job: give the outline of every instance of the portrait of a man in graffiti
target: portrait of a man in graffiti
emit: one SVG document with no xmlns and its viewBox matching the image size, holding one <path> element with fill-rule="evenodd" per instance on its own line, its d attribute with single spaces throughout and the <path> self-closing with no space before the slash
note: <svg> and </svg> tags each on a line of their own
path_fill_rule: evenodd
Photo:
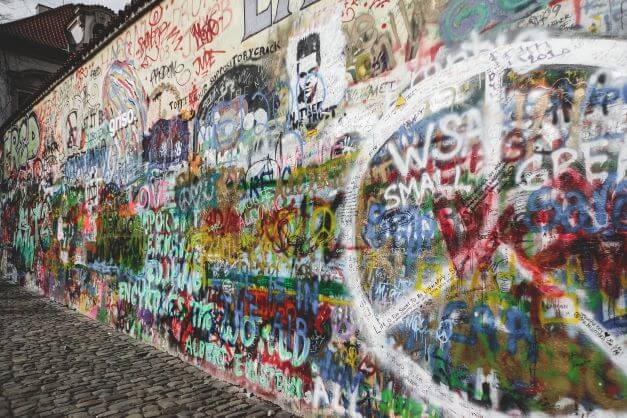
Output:
<svg viewBox="0 0 627 418">
<path fill-rule="evenodd" d="M 321 117 L 321 108 L 323 97 L 323 88 L 321 80 L 318 75 L 321 63 L 320 48 L 320 37 L 316 32 L 300 40 L 297 45 L 297 58 L 298 88 L 298 117 L 302 122 L 304 119 L 307 128 L 312 128 Z"/>
</svg>

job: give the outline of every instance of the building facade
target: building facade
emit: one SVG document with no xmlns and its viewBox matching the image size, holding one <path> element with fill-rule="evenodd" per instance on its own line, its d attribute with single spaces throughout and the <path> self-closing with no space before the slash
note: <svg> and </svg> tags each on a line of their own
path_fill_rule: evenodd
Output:
<svg viewBox="0 0 627 418">
<path fill-rule="evenodd" d="M 35 93 L 39 92 L 73 54 L 79 52 L 96 37 L 104 35 L 106 28 L 115 18 L 114 12 L 104 7 L 68 4 L 54 9 L 41 5 L 37 5 L 37 14 L 26 18 L 6 23 L 0 25 L 0 126 L 19 109 L 29 104 Z"/>
</svg>

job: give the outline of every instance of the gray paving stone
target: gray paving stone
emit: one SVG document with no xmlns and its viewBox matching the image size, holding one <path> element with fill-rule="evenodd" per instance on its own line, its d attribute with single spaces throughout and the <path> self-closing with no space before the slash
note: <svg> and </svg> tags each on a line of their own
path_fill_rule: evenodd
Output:
<svg viewBox="0 0 627 418">
<path fill-rule="evenodd" d="M 21 406 L 13 409 L 13 414 L 16 416 L 32 415 L 37 406 L 36 404 L 26 404 L 28 405 Z"/>
<path fill-rule="evenodd" d="M 109 410 L 125 411 L 135 406 L 135 400 L 133 399 L 129 399 L 125 400 L 117 401 L 108 406 Z"/>
<path fill-rule="evenodd" d="M 72 413 L 67 415 L 67 418 L 84 418 L 89 417 L 89 416 L 88 412 L 84 411 L 80 411 L 82 412 L 78 412 Z"/>
<path fill-rule="evenodd" d="M 82 393 L 78 393 L 73 397 L 76 402 L 81 402 L 84 400 L 93 398 L 93 395 L 89 392 L 80 392 Z"/>
<path fill-rule="evenodd" d="M 161 408 L 157 405 L 152 403 L 149 403 L 149 404 L 142 406 L 142 412 L 146 413 L 154 411 L 160 411 Z"/>
<path fill-rule="evenodd" d="M 226 414 L 224 417 L 225 418 L 240 418 L 248 416 L 248 413 L 243 411 L 237 411 L 239 412 L 234 412 Z"/>
<path fill-rule="evenodd" d="M 90 398 L 83 401 L 77 403 L 76 406 L 80 408 L 85 407 L 89 408 L 90 407 L 99 405 L 103 402 L 99 399 Z"/>
<path fill-rule="evenodd" d="M 157 399 L 157 404 L 164 410 L 176 406 L 176 403 L 166 399 L 159 399 L 158 401 Z"/>
<path fill-rule="evenodd" d="M 87 409 L 88 410 L 89 414 L 93 416 L 96 415 L 103 413 L 106 411 L 107 411 L 107 407 L 104 405 L 98 405 Z"/>
<path fill-rule="evenodd" d="M 103 413 L 97 415 L 98 418 L 104 418 L 120 416 L 124 416 L 124 414 L 120 414 L 119 412 L 115 411 L 107 411 Z"/>
<path fill-rule="evenodd" d="M 103 324 L 88 319 L 62 305 L 10 284 L 0 279 L 0 309 L 5 327 L 0 330 L 0 396 L 0 417 L 37 417 L 95 417 L 110 418 L 130 416 L 158 417 L 195 416 L 262 417 L 273 411 L 280 411 L 280 407 L 255 397 L 249 399 L 243 389 L 216 379 L 175 357 L 147 346 Z"/>
<path fill-rule="evenodd" d="M 53 400 L 53 403 L 59 405 L 67 404 L 70 400 L 70 397 L 67 395 L 61 395 L 63 396 L 59 396 Z"/>
<path fill-rule="evenodd" d="M 63 416 L 59 414 L 55 414 L 51 412 L 49 412 L 45 411 L 47 412 L 42 412 L 40 413 L 40 417 L 45 418 L 59 418 L 63 417 Z"/>
</svg>

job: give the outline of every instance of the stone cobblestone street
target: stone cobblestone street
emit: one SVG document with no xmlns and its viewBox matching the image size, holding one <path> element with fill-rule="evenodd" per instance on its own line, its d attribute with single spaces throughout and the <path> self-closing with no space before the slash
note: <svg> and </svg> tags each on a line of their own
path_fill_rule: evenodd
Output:
<svg viewBox="0 0 627 418">
<path fill-rule="evenodd" d="M 175 357 L 139 342 L 130 337 L 54 302 L 0 279 L 0 417 L 62 417 L 150 417 L 167 416 L 190 417 L 292 417 L 277 406 L 252 395 L 243 389 L 216 379 Z"/>
</svg>

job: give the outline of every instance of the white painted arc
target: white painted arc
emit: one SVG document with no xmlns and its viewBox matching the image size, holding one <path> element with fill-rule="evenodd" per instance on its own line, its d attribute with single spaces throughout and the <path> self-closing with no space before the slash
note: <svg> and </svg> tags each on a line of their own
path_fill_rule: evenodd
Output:
<svg viewBox="0 0 627 418">
<path fill-rule="evenodd" d="M 549 38 L 545 41 L 554 50 L 569 50 L 565 54 L 544 60 L 537 65 L 531 66 L 512 57 L 505 58 L 505 53 L 515 48 L 533 45 L 536 41 L 501 46 L 446 68 L 415 85 L 402 95 L 408 101 L 402 106 L 393 108 L 379 120 L 374 130 L 366 126 L 359 130 L 363 137 L 359 155 L 346 181 L 346 202 L 357 202 L 369 162 L 392 134 L 406 121 L 425 113 L 427 100 L 441 90 L 451 88 L 476 76 L 494 72 L 500 77 L 507 68 L 524 71 L 543 65 L 564 65 L 597 67 L 623 72 L 627 67 L 627 41 L 603 39 L 582 39 Z M 443 387 L 434 383 L 428 373 L 404 354 L 387 345 L 385 335 L 391 327 L 429 301 L 429 296 L 423 293 L 413 292 L 406 296 L 393 307 L 382 313 L 375 313 L 362 288 L 357 260 L 356 239 L 356 208 L 345 203 L 338 211 L 339 239 L 348 247 L 341 260 L 344 276 L 354 301 L 353 308 L 363 337 L 368 345 L 376 352 L 378 361 L 401 377 L 417 395 L 460 416 L 468 414 L 469 410 L 481 417 L 485 411 L 477 409 L 457 395 L 450 393 Z M 487 123 L 483 126 L 493 127 L 499 123 L 498 106 L 503 93 L 499 82 L 494 89 L 486 84 Z M 484 128 L 489 147 L 495 149 L 500 139 L 499 130 Z M 491 153 L 492 157 L 487 158 L 485 172 L 490 172 L 499 163 L 497 153 Z M 627 374 L 626 354 L 621 354 L 616 365 Z M 585 326 L 579 329 L 594 341 L 599 341 Z M 491 411 L 489 416 L 506 416 L 496 411 Z M 446 291 L 447 280 L 441 291 Z M 609 353 L 601 343 L 600 348 Z M 439 110 L 431 108 L 432 113 Z"/>
</svg>

